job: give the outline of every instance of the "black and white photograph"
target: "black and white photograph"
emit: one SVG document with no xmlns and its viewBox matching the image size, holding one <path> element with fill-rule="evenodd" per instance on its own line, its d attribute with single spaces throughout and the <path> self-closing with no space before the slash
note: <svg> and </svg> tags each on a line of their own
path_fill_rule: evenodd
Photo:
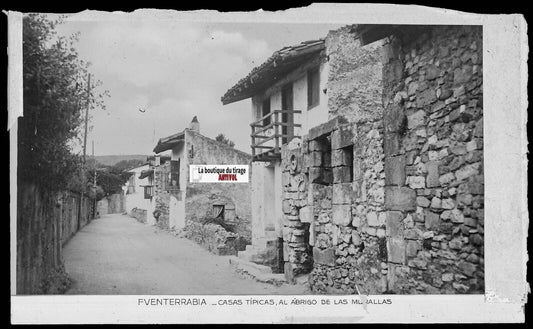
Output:
<svg viewBox="0 0 533 329">
<path fill-rule="evenodd" d="M 86 11 L 78 14 L 20 13 L 19 83 L 18 100 L 10 103 L 12 196 L 11 225 L 11 296 L 70 298 L 128 296 L 135 307 L 227 307 L 260 307 L 269 312 L 285 307 L 290 315 L 290 305 L 319 308 L 329 300 L 326 313 L 335 313 L 335 307 L 380 307 L 382 313 L 405 296 L 416 298 L 481 298 L 496 294 L 486 277 L 498 278 L 487 265 L 492 241 L 485 228 L 498 235 L 499 213 L 487 211 L 495 192 L 488 180 L 494 150 L 487 115 L 491 84 L 487 80 L 486 52 L 487 23 L 480 19 L 462 24 L 441 19 L 426 24 L 356 18 L 321 22 L 276 19 L 229 19 L 221 13 L 176 15 L 155 9 L 144 12 L 120 13 Z M 515 268 L 526 265 L 518 249 Z M 258 317 L 247 322 L 276 322 Z M 525 174 L 516 160 L 516 175 Z M 516 247 L 527 236 L 516 236 Z M 526 197 L 517 190 L 518 202 Z M 517 225 L 528 219 L 516 217 Z"/>
</svg>

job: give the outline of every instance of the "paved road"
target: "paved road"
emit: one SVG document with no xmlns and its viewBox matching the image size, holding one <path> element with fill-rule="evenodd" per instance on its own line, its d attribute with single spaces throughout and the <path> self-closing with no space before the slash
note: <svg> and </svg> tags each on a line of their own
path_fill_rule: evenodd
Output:
<svg viewBox="0 0 533 329">
<path fill-rule="evenodd" d="M 216 256 L 188 239 L 180 238 L 160 229 L 137 222 L 134 218 L 118 214 L 111 214 L 92 221 L 75 235 L 64 248 L 65 268 L 75 282 L 67 294 L 89 294 L 93 295 L 116 294 L 132 295 L 137 294 L 219 294 L 223 295 L 234 294 L 304 294 L 304 287 L 285 284 L 279 287 L 242 277 L 233 270 L 228 261 L 228 256 Z"/>
</svg>

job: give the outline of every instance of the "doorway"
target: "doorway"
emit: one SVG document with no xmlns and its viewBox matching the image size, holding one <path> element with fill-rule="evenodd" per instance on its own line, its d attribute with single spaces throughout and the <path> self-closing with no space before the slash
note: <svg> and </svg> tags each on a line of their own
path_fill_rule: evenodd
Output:
<svg viewBox="0 0 533 329">
<path fill-rule="evenodd" d="M 293 94 L 293 88 L 292 84 L 286 84 L 282 89 L 281 95 L 282 107 L 282 144 L 285 144 L 291 141 L 294 135 L 294 131 Z"/>
</svg>

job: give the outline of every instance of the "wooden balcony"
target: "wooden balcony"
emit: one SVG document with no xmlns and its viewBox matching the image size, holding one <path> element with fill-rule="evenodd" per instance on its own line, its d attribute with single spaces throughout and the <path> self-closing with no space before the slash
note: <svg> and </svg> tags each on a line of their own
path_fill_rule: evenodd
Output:
<svg viewBox="0 0 533 329">
<path fill-rule="evenodd" d="M 301 113 L 301 111 L 287 110 L 274 110 L 251 124 L 251 143 L 253 161 L 273 161 L 281 158 L 281 146 L 291 141 L 293 137 L 301 137 L 294 134 L 294 127 L 301 127 L 301 124 L 295 124 L 293 115 Z"/>
</svg>

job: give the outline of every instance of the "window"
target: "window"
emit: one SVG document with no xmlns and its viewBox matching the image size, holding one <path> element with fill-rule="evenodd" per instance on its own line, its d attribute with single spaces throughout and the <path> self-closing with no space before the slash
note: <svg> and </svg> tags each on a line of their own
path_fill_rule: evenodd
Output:
<svg viewBox="0 0 533 329">
<path fill-rule="evenodd" d="M 153 186 L 149 185 L 148 186 L 144 186 L 144 199 L 151 199 L 153 196 Z"/>
<path fill-rule="evenodd" d="M 267 97 L 262 103 L 262 114 L 261 116 L 263 117 L 271 112 L 270 103 L 270 97 Z M 270 124 L 271 122 L 271 116 L 263 120 L 263 126 L 266 126 Z"/>
<path fill-rule="evenodd" d="M 293 106 L 293 87 L 292 83 L 285 85 L 282 89 L 281 94 L 282 108 L 283 112 L 281 116 L 282 118 L 282 122 L 289 125 L 282 125 L 282 135 L 285 135 L 282 138 L 282 144 L 286 144 L 293 138 L 294 134 L 294 127 Z"/>
<path fill-rule="evenodd" d="M 131 194 L 135 193 L 135 174 L 134 174 L 130 176 L 128 183 L 127 194 Z"/>
<path fill-rule="evenodd" d="M 225 206 L 223 205 L 213 205 L 213 217 L 219 219 L 224 220 L 224 214 Z"/>
<path fill-rule="evenodd" d="M 354 178 L 354 174 L 353 155 L 353 145 L 349 146 L 348 146 L 341 149 L 341 152 L 343 152 L 343 159 L 344 159 L 349 171 L 349 178 L 348 182 L 353 182 Z"/>
<path fill-rule="evenodd" d="M 167 189 L 170 190 L 179 190 L 180 168 L 180 159 L 176 160 L 171 160 L 170 163 L 170 167 L 169 180 L 167 185 Z"/>
<path fill-rule="evenodd" d="M 320 83 L 319 68 L 317 67 L 308 71 L 307 76 L 308 99 L 308 109 L 310 109 L 314 107 L 319 104 L 319 95 Z"/>
</svg>

